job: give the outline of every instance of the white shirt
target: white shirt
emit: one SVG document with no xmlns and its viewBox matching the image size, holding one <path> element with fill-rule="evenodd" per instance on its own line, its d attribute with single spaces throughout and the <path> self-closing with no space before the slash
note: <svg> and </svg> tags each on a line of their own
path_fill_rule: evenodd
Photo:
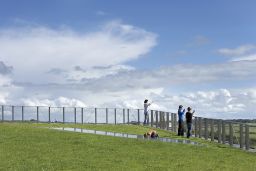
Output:
<svg viewBox="0 0 256 171">
<path fill-rule="evenodd" d="M 148 106 L 152 105 L 149 103 L 144 103 L 144 113 L 145 115 L 148 111 Z"/>
</svg>

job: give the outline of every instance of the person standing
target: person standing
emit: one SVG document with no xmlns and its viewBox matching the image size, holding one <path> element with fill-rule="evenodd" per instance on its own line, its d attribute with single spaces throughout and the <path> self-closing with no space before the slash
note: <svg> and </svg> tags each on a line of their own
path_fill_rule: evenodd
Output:
<svg viewBox="0 0 256 171">
<path fill-rule="evenodd" d="M 192 123 L 192 118 L 195 111 L 195 109 L 192 113 L 191 111 L 192 111 L 191 107 L 189 107 L 187 108 L 186 117 L 187 131 L 187 137 L 188 139 L 191 135 Z"/>
<path fill-rule="evenodd" d="M 178 136 L 184 136 L 184 124 L 183 119 L 185 111 L 185 108 L 184 110 L 182 105 L 179 105 L 178 114 Z"/>
<path fill-rule="evenodd" d="M 148 113 L 148 107 L 152 104 L 147 102 L 149 101 L 146 99 L 144 101 L 144 122 L 143 123 L 145 124 L 149 124 Z"/>
</svg>

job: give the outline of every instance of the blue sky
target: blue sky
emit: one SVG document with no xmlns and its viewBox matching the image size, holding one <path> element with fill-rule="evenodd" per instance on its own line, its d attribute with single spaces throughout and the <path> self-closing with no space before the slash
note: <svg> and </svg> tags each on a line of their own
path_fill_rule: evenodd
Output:
<svg viewBox="0 0 256 171">
<path fill-rule="evenodd" d="M 199 0 L 193 1 L 156 1 L 136 0 L 125 1 L 111 0 L 105 1 L 93 0 L 46 0 L 42 1 L 30 0 L 1 0 L 0 5 L 0 61 L 2 65 L 2 85 L 0 92 L 10 92 L 0 94 L 0 101 L 5 104 L 10 103 L 18 103 L 35 104 L 40 103 L 58 105 L 79 105 L 91 106 L 118 105 L 122 107 L 140 107 L 143 98 L 149 98 L 164 99 L 165 103 L 157 104 L 152 107 L 168 110 L 176 110 L 175 107 L 180 103 L 197 106 L 198 110 L 204 113 L 210 108 L 217 117 L 223 111 L 230 113 L 235 113 L 237 117 L 242 117 L 240 112 L 247 113 L 255 105 L 256 93 L 255 85 L 256 51 L 256 9 L 255 11 L 256 1 L 251 0 L 239 1 L 224 0 L 208 1 Z M 92 95 L 96 86 L 104 91 L 104 102 L 98 103 L 96 99 L 102 96 L 98 94 Z M 62 94 L 71 83 L 77 88 L 71 89 L 66 95 Z M 90 101 L 80 94 L 89 94 L 94 100 Z M 113 90 L 112 80 L 116 80 L 117 86 Z M 197 103 L 205 103 L 209 106 L 193 104 L 193 100 Z M 106 81 L 106 87 L 102 87 L 100 81 Z M 59 100 L 63 95 L 66 99 L 64 103 Z M 83 86 L 88 88 L 84 90 L 76 90 Z M 223 105 L 215 103 L 224 99 Z M 250 114 L 243 117 L 255 117 Z M 58 89 L 52 85 L 59 85 Z M 8 70 L 12 74 L 6 74 Z M 201 97 L 206 101 L 200 101 Z M 174 102 L 168 102 L 171 98 Z M 239 101 L 238 97 L 244 100 Z M 32 88 L 33 92 L 28 91 Z M 117 91 L 120 95 L 116 96 Z M 49 92 L 45 91 L 50 88 Z"/>
<path fill-rule="evenodd" d="M 255 44 L 255 35 L 256 25 L 255 18 L 256 14 L 255 10 L 256 2 L 252 0 L 240 1 L 235 1 L 227 0 L 223 1 L 219 0 L 211 2 L 201 0 L 193 1 L 134 1 L 125 1 L 111 0 L 104 3 L 102 1 L 72 0 L 47 0 L 43 1 L 26 0 L 24 1 L 13 0 L 1 1 L 0 12 L 1 27 L 13 25 L 13 20 L 22 20 L 51 27 L 58 27 L 66 25 L 76 30 L 81 32 L 93 30 L 99 25 L 114 19 L 122 20 L 126 23 L 134 25 L 145 29 L 158 35 L 158 44 L 151 53 L 146 55 L 149 57 L 146 61 L 143 59 L 130 62 L 130 64 L 140 67 L 150 68 L 162 65 L 170 65 L 178 63 L 199 63 L 220 62 L 226 59 L 216 53 L 216 49 L 223 47 L 227 47 L 234 48 L 242 44 Z M 203 37 L 209 41 L 207 42 L 200 44 L 196 37 Z M 186 51 L 188 54 L 178 54 Z"/>
</svg>

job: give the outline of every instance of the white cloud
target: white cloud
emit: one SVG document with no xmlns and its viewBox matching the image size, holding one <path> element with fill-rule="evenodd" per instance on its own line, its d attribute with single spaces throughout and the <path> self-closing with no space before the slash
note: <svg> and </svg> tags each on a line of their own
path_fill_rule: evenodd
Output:
<svg viewBox="0 0 256 171">
<path fill-rule="evenodd" d="M 7 100 L 9 93 L 4 91 L 0 90 L 0 104 L 6 104 L 7 102 Z"/>
<path fill-rule="evenodd" d="M 256 50 L 256 45 L 243 45 L 241 46 L 240 46 L 236 48 L 232 49 L 226 48 L 219 49 L 218 51 L 221 55 L 234 57 L 237 56 L 241 56 L 249 53 L 254 50 Z"/>
<path fill-rule="evenodd" d="M 89 90 L 93 87 L 94 90 L 101 91 L 107 90 L 110 91 L 118 91 L 124 89 L 130 89 L 143 88 L 143 89 L 160 87 L 159 85 L 166 87 L 178 85 L 185 87 L 188 85 L 212 84 L 221 82 L 227 86 L 235 82 L 246 81 L 253 81 L 253 78 L 256 78 L 256 61 L 240 61 L 238 62 L 229 62 L 221 64 L 199 65 L 179 65 L 164 67 L 152 70 L 133 70 L 126 72 L 121 72 L 117 74 L 96 79 L 83 81 L 81 74 L 81 78 L 80 83 L 78 83 L 77 89 L 84 89 Z M 250 84 L 254 85 L 253 83 Z"/>
<path fill-rule="evenodd" d="M 66 71 L 66 76 L 70 73 L 72 75 L 80 74 L 77 80 L 70 82 L 51 84 L 22 84 L 18 86 L 24 87 L 23 93 L 15 97 L 14 101 L 18 99 L 24 99 L 19 103 L 34 105 L 38 104 L 53 105 L 63 105 L 72 106 L 74 99 L 90 107 L 95 106 L 99 107 L 142 108 L 143 99 L 147 98 L 154 101 L 151 107 L 153 109 L 176 112 L 178 105 L 191 106 L 196 109 L 198 115 L 207 117 L 224 118 L 251 118 L 256 117 L 251 113 L 256 103 L 256 88 L 247 89 L 231 88 L 208 90 L 210 91 L 200 91 L 200 84 L 209 84 L 212 88 L 216 84 L 222 82 L 225 87 L 234 86 L 233 84 L 239 83 L 242 81 L 249 81 L 251 87 L 255 86 L 254 82 L 256 77 L 255 72 L 256 61 L 253 62 L 243 61 L 237 62 L 230 62 L 222 64 L 200 65 L 180 65 L 165 67 L 153 70 L 143 71 L 134 69 L 127 66 L 116 66 L 102 67 L 84 68 L 76 67 L 70 71 Z M 190 91 L 190 86 L 194 84 L 199 87 L 197 91 Z M 174 88 L 181 87 L 188 90 L 181 93 Z M 95 74 L 92 78 L 86 74 L 87 71 Z M 67 100 L 55 100 L 63 95 Z M 63 78 L 62 72 L 57 72 L 57 76 Z M 171 89 L 172 93 L 165 91 Z"/>
<path fill-rule="evenodd" d="M 256 104 L 256 96 L 254 96 L 256 92 L 256 87 L 251 89 L 220 89 L 209 91 L 203 91 L 191 92 L 183 93 L 175 95 L 170 95 L 166 94 L 159 97 L 154 97 L 162 100 L 158 102 L 160 103 L 168 109 L 172 111 L 176 111 L 179 104 L 181 104 L 186 107 L 190 106 L 191 107 L 196 110 L 196 115 L 205 117 L 214 118 L 227 118 L 231 119 L 238 118 L 255 118 L 256 114 L 254 108 Z"/>
<path fill-rule="evenodd" d="M 232 61 L 240 61 L 245 60 L 249 61 L 256 60 L 256 52 L 255 54 L 244 56 L 232 59 Z"/>
<path fill-rule="evenodd" d="M 113 76 L 122 73 L 126 73 L 135 70 L 135 68 L 127 65 L 110 65 L 112 66 L 96 67 L 89 67 L 83 68 L 79 66 L 76 66 L 72 68 L 69 70 L 65 70 L 57 68 L 54 68 L 47 72 L 48 74 L 48 79 L 55 83 L 59 84 L 62 83 L 69 83 L 74 82 L 72 83 L 79 82 L 84 82 L 97 79 L 108 76 Z"/>
<path fill-rule="evenodd" d="M 71 29 L 53 29 L 45 27 L 34 27 L 12 28 L 0 29 L 0 57 L 6 64 L 14 66 L 14 75 L 16 80 L 29 81 L 44 82 L 48 80 L 43 74 L 49 70 L 49 68 L 57 68 L 64 69 L 71 68 L 78 65 L 82 67 L 105 66 L 120 64 L 137 58 L 149 52 L 156 44 L 156 35 L 152 33 L 131 25 L 127 25 L 117 21 L 113 21 L 108 23 L 98 31 L 92 32 L 77 32 Z"/>
<path fill-rule="evenodd" d="M 162 87 L 186 87 L 189 85 L 212 85 L 220 83 L 220 82 L 227 87 L 242 82 L 250 82 L 253 87 L 256 76 L 256 61 L 239 61 L 235 62 L 230 62 L 219 64 L 197 65 L 180 65 L 168 66 L 151 70 L 136 70 L 135 68 L 123 65 L 119 65 L 104 67 L 100 67 L 82 68 L 78 66 L 70 70 L 63 71 L 58 69 L 51 70 L 49 78 L 51 75 L 54 84 L 31 84 L 36 87 L 46 87 L 56 89 L 66 89 L 71 90 L 75 89 L 80 91 L 103 92 L 117 92 L 121 90 L 148 89 Z"/>
<path fill-rule="evenodd" d="M 3 75 L 0 74 L 0 84 L 1 88 L 3 85 L 3 87 L 10 86 L 12 84 L 12 80 L 9 76 Z"/>
<path fill-rule="evenodd" d="M 229 85 L 243 81 L 247 81 L 251 83 L 248 87 L 253 87 L 256 76 L 256 60 L 229 62 L 219 64 L 197 65 L 192 64 L 168 66 L 151 70 L 138 70 L 122 63 L 138 58 L 147 53 L 156 45 L 156 35 L 131 25 L 127 25 L 114 21 L 106 24 L 98 31 L 88 33 L 80 33 L 66 28 L 58 30 L 44 27 L 31 27 L 19 29 L 4 29 L 0 30 L 0 53 L 1 61 L 5 61 L 0 66 L 0 101 L 3 104 L 11 104 L 63 106 L 84 106 L 117 107 L 142 108 L 143 100 L 147 98 L 154 101 L 151 108 L 168 111 L 175 112 L 179 104 L 184 104 L 184 106 L 191 106 L 196 109 L 198 114 L 202 116 L 215 117 L 224 117 L 228 118 L 237 117 L 253 117 L 251 113 L 256 102 L 256 93 L 255 88 L 249 89 L 228 89 Z M 200 85 L 204 84 L 213 86 L 219 83 L 225 84 L 225 89 L 220 89 L 209 91 L 200 91 Z M 175 87 L 181 87 L 188 90 L 184 93 L 176 92 Z M 198 86 L 198 90 L 189 92 L 191 84 Z M 249 51 L 247 46 L 247 50 L 240 50 L 237 54 L 247 53 Z M 229 51 L 223 52 L 227 54 L 233 54 Z M 173 94 L 166 91 L 172 89 Z"/>
<path fill-rule="evenodd" d="M 0 63 L 0 104 L 7 104 L 10 97 L 12 93 L 15 93 L 15 91 L 17 87 L 12 83 L 13 81 L 11 77 L 12 67 L 10 66 L 6 66 L 1 60 Z M 13 92 L 11 92 L 12 90 Z"/>
<path fill-rule="evenodd" d="M 218 52 L 219 54 L 230 57 L 232 59 L 229 61 L 249 61 L 256 60 L 256 45 L 243 45 L 233 49 L 225 48 L 219 49 Z"/>
<path fill-rule="evenodd" d="M 79 81 L 87 79 L 97 79 L 102 77 L 115 75 L 119 74 L 123 72 L 127 72 L 135 70 L 133 67 L 125 65 L 111 65 L 113 66 L 103 67 L 94 67 L 83 69 L 80 67 L 79 66 L 75 67 L 75 69 L 68 72 L 67 74 L 67 78 L 68 80 Z"/>
<path fill-rule="evenodd" d="M 116 92 L 111 92 L 103 94 L 97 93 L 88 93 L 86 98 L 80 100 L 72 98 L 65 97 L 61 97 L 50 99 L 42 99 L 32 98 L 22 99 L 23 104 L 33 106 L 37 105 L 42 106 L 63 106 L 70 107 L 74 106 L 85 107 L 95 107 L 124 108 L 143 109 L 143 102 L 145 98 L 149 99 L 150 101 L 153 100 L 153 104 L 150 107 L 150 109 L 168 111 L 173 112 L 177 112 L 177 107 L 181 104 L 186 108 L 189 106 L 196 110 L 195 115 L 204 117 L 213 118 L 222 118 L 226 119 L 243 118 L 255 118 L 256 114 L 254 109 L 256 104 L 256 88 L 246 89 L 219 89 L 208 91 L 202 91 L 190 92 L 174 94 L 167 94 L 162 87 L 157 89 L 140 89 L 131 91 L 127 90 Z"/>
<path fill-rule="evenodd" d="M 44 99 L 30 98 L 22 99 L 23 104 L 27 106 L 49 106 L 60 107 L 58 106 L 65 107 L 86 107 L 88 106 L 81 101 L 73 98 L 59 97 L 55 99 Z"/>
</svg>

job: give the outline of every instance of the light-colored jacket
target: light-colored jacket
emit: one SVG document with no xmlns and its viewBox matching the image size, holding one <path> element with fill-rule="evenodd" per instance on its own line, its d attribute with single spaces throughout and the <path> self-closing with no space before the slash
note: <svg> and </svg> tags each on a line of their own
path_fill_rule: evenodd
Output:
<svg viewBox="0 0 256 171">
<path fill-rule="evenodd" d="M 147 114 L 148 110 L 148 107 L 152 104 L 148 103 L 144 103 L 144 114 Z"/>
</svg>

